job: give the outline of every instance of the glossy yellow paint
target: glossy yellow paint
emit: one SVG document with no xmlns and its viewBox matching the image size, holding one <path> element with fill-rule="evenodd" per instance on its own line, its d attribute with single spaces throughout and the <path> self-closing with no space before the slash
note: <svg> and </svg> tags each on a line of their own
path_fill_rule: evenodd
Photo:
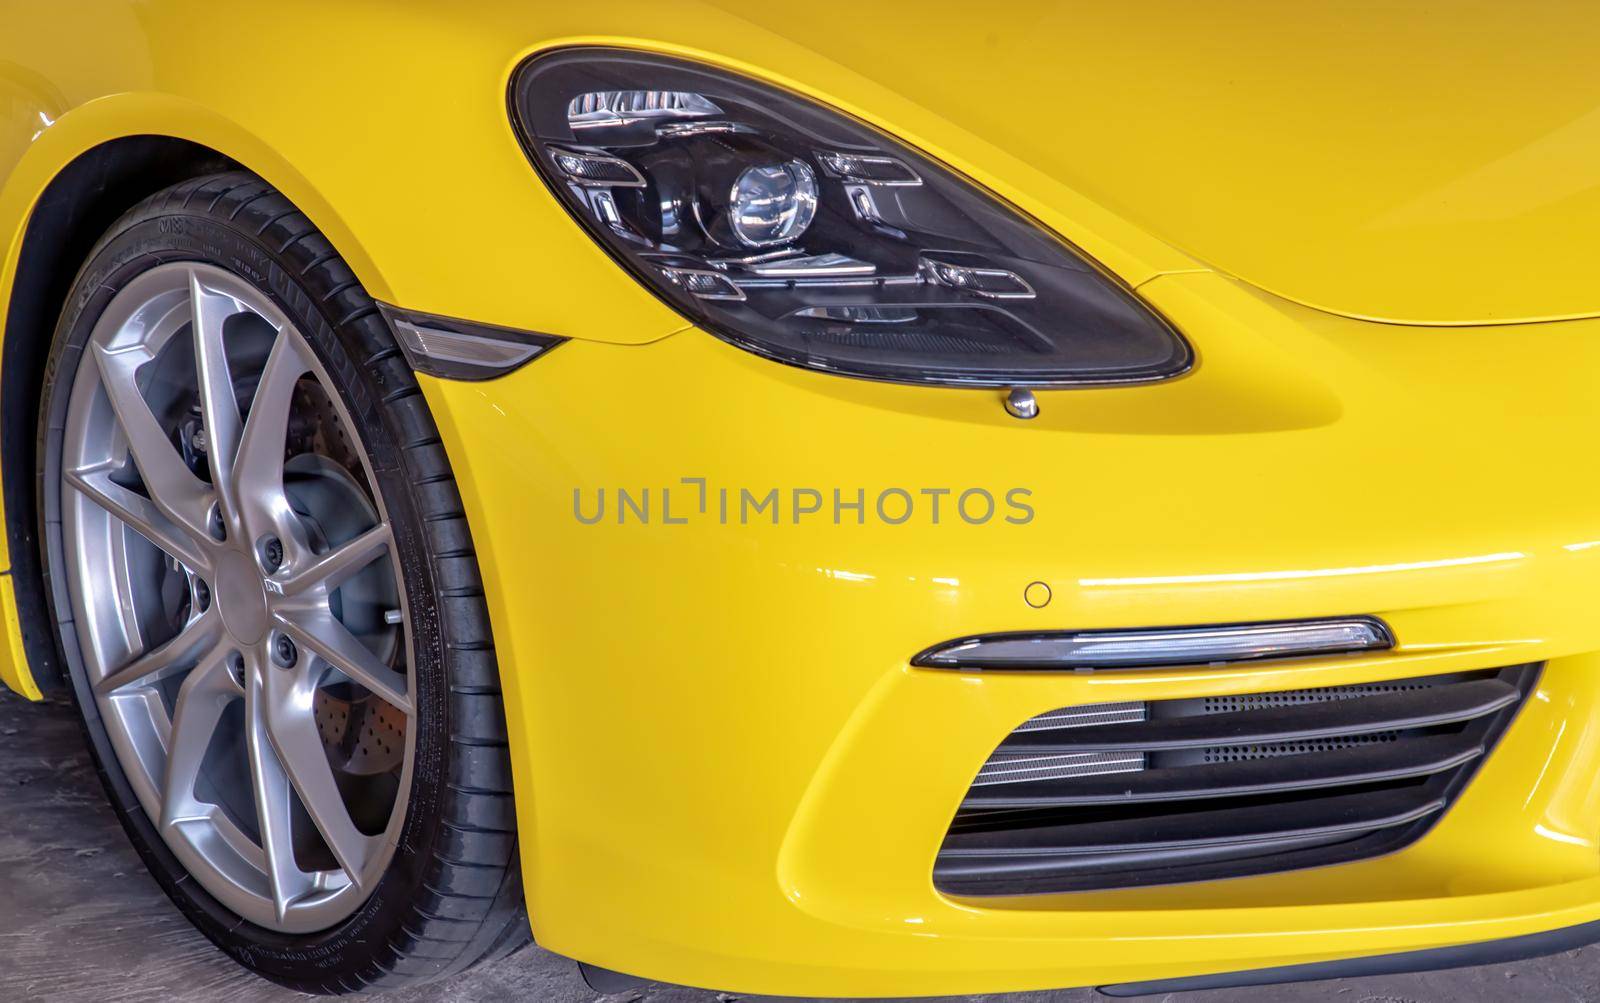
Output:
<svg viewBox="0 0 1600 1003">
<path fill-rule="evenodd" d="M 29 668 L 22 641 L 22 629 L 17 610 L 14 587 L 11 575 L 0 575 L 0 628 L 4 628 L 0 640 L 0 682 L 13 691 L 31 700 L 37 701 L 42 699 L 42 694 Z"/>
<path fill-rule="evenodd" d="M 411 308 L 573 337 L 517 374 L 484 384 L 423 381 L 462 485 L 487 584 L 507 702 L 529 904 L 540 943 L 585 961 L 654 978 L 745 992 L 872 995 L 1015 990 L 1275 965 L 1491 939 L 1600 918 L 1600 616 L 1600 476 L 1581 446 L 1600 435 L 1600 319 L 1495 327 L 1488 322 L 1591 315 L 1596 214 L 1587 26 L 1540 33 L 1538 62 L 1520 90 L 1466 38 L 1428 32 L 1402 12 L 1367 11 L 1359 31 L 1318 12 L 1194 21 L 1189 10 L 990 3 L 975 28 L 970 5 L 919 4 L 914 18 L 861 8 L 850 31 L 711 4 L 534 5 L 106 2 L 67 9 L 12 2 L 0 9 L 0 296 L 8 297 L 30 208 L 64 164 L 100 142 L 143 132 L 191 138 L 254 168 L 308 211 L 375 296 Z M 1195 344 L 1200 364 L 1189 377 L 1152 387 L 1049 392 L 1033 422 L 1007 418 L 995 393 L 871 384 L 776 366 L 694 330 L 618 270 L 545 193 L 505 121 L 505 82 L 527 53 L 579 41 L 633 45 L 700 57 L 810 94 L 892 131 L 993 189 L 1082 247 L 1164 312 Z M 1292 874 L 1133 891 L 980 902 L 943 897 L 931 887 L 932 854 L 972 774 L 1009 729 L 1036 713 L 1075 703 L 1332 684 L 1548 659 L 1538 692 L 1460 802 L 1423 841 L 1384 858 Z M 1383 615 L 1401 640 L 1397 652 L 1355 660 L 1076 676 L 981 676 L 910 670 L 908 657 L 935 641 L 986 630 L 1169 625 L 1359 613 Z M 833 522 L 830 493 L 1025 488 L 1031 522 L 940 520 Z M 717 489 L 784 492 L 780 521 L 718 519 Z M 1503 42 L 1561 16 L 1554 6 L 1510 22 L 1474 12 Z M 616 490 L 651 499 L 651 519 L 616 520 Z M 794 489 L 823 494 L 824 513 L 792 519 Z M 606 518 L 585 525 L 600 488 L 612 499 Z M 1042 609 L 1022 598 L 1034 580 L 1053 592 Z"/>
<path fill-rule="evenodd" d="M 517 752 L 530 902 L 541 944 L 601 965 L 740 992 L 905 994 L 1014 990 L 1272 965 L 1489 939 L 1600 918 L 1600 805 L 1589 782 L 1600 755 L 1600 624 L 1591 601 L 1600 583 L 1600 477 L 1570 451 L 1600 427 L 1587 375 L 1600 370 L 1600 322 L 1451 330 L 1376 325 L 1317 313 L 1211 273 L 1159 277 L 1140 290 L 1195 340 L 1203 362 L 1190 377 L 1157 387 L 1045 392 L 1037 420 L 1011 420 L 993 392 L 919 389 L 849 381 L 769 364 L 695 331 L 640 348 L 575 344 L 492 384 L 425 383 L 467 493 L 471 522 L 491 534 L 482 548 Z M 978 766 L 1010 728 L 1040 712 L 1075 703 L 1283 689 L 1548 660 L 1539 692 L 1458 806 L 1428 837 L 1399 854 L 1332 869 L 1168 888 L 985 902 L 951 900 L 931 888 L 930 864 L 949 819 Z M 1392 655 L 1283 665 L 1094 675 L 969 675 L 908 669 L 908 657 L 934 641 L 985 630 L 1225 622 L 1359 613 L 1383 615 L 1402 642 Z M 822 516 L 721 524 L 716 489 L 807 488 L 1030 488 L 1031 524 L 909 521 L 862 526 Z M 649 525 L 628 509 L 591 525 L 597 490 L 653 493 Z M 1052 603 L 1035 610 L 1022 595 L 1034 579 L 1052 587 Z M 713 494 L 705 517 L 685 477 L 705 478 Z M 679 524 L 664 524 L 660 489 L 670 486 Z"/>
<path fill-rule="evenodd" d="M 725 0 L 720 5 L 907 96 L 929 111 L 973 130 L 1018 160 L 1205 263 L 1299 302 L 1355 316 L 1416 323 L 1463 324 L 1595 315 L 1600 307 L 1591 265 L 1600 255 L 1600 82 L 1590 56 L 1600 45 L 1600 20 L 1561 2 L 1502 3 L 1465 0 L 1447 8 L 1375 1 L 1303 3 L 1280 11 L 1249 3 L 993 4 L 924 3 L 913 17 L 899 4 L 864 4 L 850 10 L 847 31 L 835 18 L 797 16 L 792 7 Z M 1009 163 L 983 158 L 977 166 L 1005 176 Z"/>
</svg>

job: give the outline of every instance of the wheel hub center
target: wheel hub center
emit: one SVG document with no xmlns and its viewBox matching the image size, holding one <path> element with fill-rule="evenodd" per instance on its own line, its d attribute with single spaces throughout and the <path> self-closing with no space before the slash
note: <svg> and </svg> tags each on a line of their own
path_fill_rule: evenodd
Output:
<svg viewBox="0 0 1600 1003">
<path fill-rule="evenodd" d="M 213 600 L 219 608 L 224 626 L 232 637 L 242 645 L 258 644 L 267 633 L 270 622 L 267 598 L 262 576 L 254 561 L 247 555 L 231 551 L 223 554 L 218 560 Z"/>
</svg>

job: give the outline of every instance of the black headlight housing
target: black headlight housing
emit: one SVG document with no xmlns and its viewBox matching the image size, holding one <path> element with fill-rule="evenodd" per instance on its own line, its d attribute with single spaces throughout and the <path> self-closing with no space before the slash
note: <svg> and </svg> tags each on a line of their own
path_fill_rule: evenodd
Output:
<svg viewBox="0 0 1600 1003">
<path fill-rule="evenodd" d="M 1144 303 L 1042 225 L 957 174 L 871 127 L 788 91 L 691 61 L 630 50 L 583 47 L 556 50 L 528 59 L 512 76 L 511 107 L 520 139 L 539 174 L 577 220 L 634 276 L 697 325 L 745 349 L 793 365 L 871 379 L 936 385 L 1045 387 L 1150 382 L 1183 374 L 1194 362 L 1188 343 Z"/>
</svg>

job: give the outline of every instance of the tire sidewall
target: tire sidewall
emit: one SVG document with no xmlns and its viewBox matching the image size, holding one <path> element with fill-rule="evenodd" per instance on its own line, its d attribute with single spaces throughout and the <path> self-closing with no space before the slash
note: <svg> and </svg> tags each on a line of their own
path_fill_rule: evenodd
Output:
<svg viewBox="0 0 1600 1003">
<path fill-rule="evenodd" d="M 197 927 L 227 952 L 264 975 L 295 983 L 333 980 L 384 959 L 401 935 L 396 928 L 426 881 L 427 861 L 435 843 L 447 779 L 448 705 L 446 659 L 424 525 L 396 443 L 400 438 L 369 372 L 355 362 L 371 348 L 353 343 L 346 319 L 326 317 L 314 292 L 295 279 L 255 236 L 212 217 L 186 210 L 126 218 L 98 245 L 75 280 L 54 339 L 45 373 L 39 436 L 39 512 L 45 586 L 62 660 L 98 771 L 126 831 L 157 880 Z M 118 760 L 88 682 L 63 573 L 60 470 L 66 409 L 89 336 L 110 300 L 135 277 L 159 265 L 183 260 L 217 265 L 251 282 L 293 322 L 320 360 L 353 423 L 371 465 L 370 471 L 391 523 L 408 607 L 416 708 L 411 787 L 397 849 L 387 871 L 358 911 L 328 930 L 308 935 L 287 935 L 243 921 L 191 879 L 142 808 Z"/>
</svg>

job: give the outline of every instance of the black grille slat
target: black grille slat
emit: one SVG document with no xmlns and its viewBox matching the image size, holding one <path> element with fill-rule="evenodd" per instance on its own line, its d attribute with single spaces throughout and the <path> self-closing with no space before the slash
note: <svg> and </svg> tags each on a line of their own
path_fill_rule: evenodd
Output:
<svg viewBox="0 0 1600 1003">
<path fill-rule="evenodd" d="M 1045 825 L 1032 829 L 991 832 L 950 833 L 943 854 L 953 862 L 959 859 L 1004 859 L 1008 857 L 1065 857 L 1112 853 L 1132 853 L 1248 843 L 1268 845 L 1279 841 L 1337 837 L 1402 824 L 1444 807 L 1443 801 L 1403 790 L 1374 798 L 1358 794 L 1311 800 L 1292 819 L 1274 805 L 1254 805 L 1249 808 L 1211 808 L 1152 819 L 1137 817 L 1079 824 Z"/>
<path fill-rule="evenodd" d="M 1509 723 L 1537 679 L 1538 665 L 1503 670 L 1413 678 L 1358 685 L 1060 709 L 1021 724 L 996 750 L 960 806 L 934 867 L 935 884 L 947 892 L 972 895 L 1053 892 L 1212 879 L 1347 861 L 1394 850 L 1419 837 L 1447 808 Z M 1052 756 L 1084 766 L 1036 773 L 1025 766 Z"/>
<path fill-rule="evenodd" d="M 1014 877 L 1020 872 L 1066 874 L 1126 865 L 1136 861 L 1164 861 L 1171 852 L 1207 854 L 1215 850 L 1269 852 L 1279 847 L 1331 841 L 1411 823 L 1442 810 L 1445 801 L 1418 797 L 1414 792 L 1399 791 L 1376 796 L 1358 795 L 1320 799 L 1290 817 L 1273 805 L 1207 810 L 1150 823 L 1140 818 L 1023 830 L 1019 840 L 1010 833 L 985 832 L 951 835 L 935 872 L 935 877 L 970 879 L 992 876 Z"/>
<path fill-rule="evenodd" d="M 1317 761 L 1308 765 L 1292 762 L 1293 756 L 1259 757 L 1187 767 L 1160 768 L 1067 781 L 1052 780 L 979 787 L 962 803 L 962 810 L 1083 806 L 1158 800 L 1173 800 L 1252 795 L 1351 784 L 1383 782 L 1429 775 L 1463 765 L 1484 753 L 1481 743 L 1462 736 L 1431 736 L 1407 745 L 1391 743 L 1354 746 L 1314 757 Z"/>
<path fill-rule="evenodd" d="M 1008 752 L 1096 752 L 1130 749 L 1152 750 L 1232 745 L 1260 745 L 1417 728 L 1454 723 L 1486 715 L 1517 702 L 1517 688 L 1501 680 L 1485 679 L 1444 687 L 1317 703 L 1301 703 L 1260 709 L 1147 720 L 1135 729 L 1122 724 L 1018 733 L 1007 741 Z M 1366 713 L 1359 719 L 1352 718 L 1351 707 L 1358 703 Z"/>
</svg>

